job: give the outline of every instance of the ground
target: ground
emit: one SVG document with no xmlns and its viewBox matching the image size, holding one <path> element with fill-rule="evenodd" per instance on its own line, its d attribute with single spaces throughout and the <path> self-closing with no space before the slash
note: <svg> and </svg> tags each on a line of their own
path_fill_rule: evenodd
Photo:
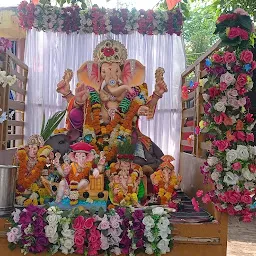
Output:
<svg viewBox="0 0 256 256">
<path fill-rule="evenodd" d="M 245 223 L 239 222 L 238 218 L 230 217 L 229 220 L 228 241 L 227 252 L 227 256 L 256 256 L 256 219 L 251 223 Z"/>
</svg>

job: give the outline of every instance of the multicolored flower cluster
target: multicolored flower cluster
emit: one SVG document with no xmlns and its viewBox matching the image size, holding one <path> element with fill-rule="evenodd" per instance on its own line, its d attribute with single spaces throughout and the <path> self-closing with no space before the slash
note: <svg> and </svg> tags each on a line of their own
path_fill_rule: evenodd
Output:
<svg viewBox="0 0 256 256">
<path fill-rule="evenodd" d="M 253 59 L 253 53 L 248 49 L 241 49 L 241 45 L 236 45 L 240 46 L 232 49 L 228 47 L 214 53 L 206 61 L 206 69 L 208 73 L 207 77 L 204 81 L 204 91 L 202 95 L 204 100 L 204 114 L 202 119 L 199 124 L 201 132 L 205 134 L 206 140 L 211 142 L 211 147 L 206 163 L 201 167 L 201 171 L 205 176 L 205 181 L 211 181 L 214 185 L 214 189 L 202 197 L 203 202 L 207 203 L 211 200 L 219 211 L 226 212 L 230 215 L 240 215 L 243 221 L 250 221 L 253 216 L 250 207 L 252 202 L 252 198 L 255 194 L 256 182 L 256 168 L 255 161 L 256 149 L 253 145 L 254 141 L 254 135 L 252 131 L 255 121 L 252 114 L 249 113 L 250 103 L 247 93 L 252 90 L 253 85 L 252 78 L 252 74 L 256 67 L 256 63 Z M 246 15 L 239 10 L 231 14 L 221 15 L 218 21 L 223 22 L 229 20 L 233 20 L 240 16 L 241 17 Z M 199 192 L 198 197 L 203 196 Z M 194 207 L 197 203 L 194 199 Z"/>
<path fill-rule="evenodd" d="M 253 31 L 253 28 L 251 20 L 247 12 L 240 8 L 237 8 L 234 12 L 230 12 L 223 14 L 217 19 L 216 26 L 215 34 L 219 34 L 220 37 L 222 41 L 225 45 L 236 46 L 241 46 L 239 47 L 244 48 L 248 47 L 248 41 L 250 37 L 250 35 Z"/>
<path fill-rule="evenodd" d="M 151 254 L 160 255 L 170 251 L 169 245 L 173 242 L 170 236 L 172 227 L 165 211 L 162 207 L 158 207 L 152 210 L 145 212 L 131 208 L 120 208 L 106 212 L 99 210 L 98 215 L 94 212 L 86 212 L 77 208 L 70 211 L 63 211 L 53 206 L 47 209 L 34 206 L 30 206 L 22 211 L 18 209 L 14 212 L 10 220 L 12 224 L 10 230 L 7 234 L 7 238 L 10 244 L 9 248 L 14 249 L 18 246 L 21 248 L 21 252 L 25 254 L 29 252 L 35 253 L 46 252 L 53 254 L 60 251 L 66 255 L 74 253 L 91 256 L 95 256 L 104 252 L 109 254 L 120 255 L 133 255 L 140 250 L 146 250 L 146 254 Z"/>
<path fill-rule="evenodd" d="M 36 28 L 37 30 L 41 31 L 67 32 L 65 33 L 78 32 L 86 33 L 105 34 L 111 32 L 115 34 L 127 34 L 136 31 L 142 34 L 152 35 L 157 34 L 176 34 L 180 36 L 183 22 L 182 12 L 178 9 L 170 11 L 156 11 L 150 10 L 146 11 L 142 10 L 138 11 L 135 9 L 130 10 L 126 9 L 117 10 L 94 7 L 90 9 L 81 9 L 77 5 L 72 6 L 59 8 L 60 7 L 52 6 L 47 4 L 43 5 L 39 4 L 35 5 L 26 1 L 22 1 L 18 8 L 18 15 L 21 27 L 28 29 Z"/>
</svg>

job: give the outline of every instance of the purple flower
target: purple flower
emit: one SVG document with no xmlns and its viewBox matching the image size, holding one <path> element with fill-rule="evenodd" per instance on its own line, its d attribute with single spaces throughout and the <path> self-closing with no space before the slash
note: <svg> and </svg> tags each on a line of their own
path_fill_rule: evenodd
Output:
<svg viewBox="0 0 256 256">
<path fill-rule="evenodd" d="M 240 73 L 242 71 L 242 67 L 238 65 L 234 65 L 233 69 L 234 73 Z"/>
<path fill-rule="evenodd" d="M 136 236 L 139 237 L 143 237 L 144 233 L 145 226 L 143 224 L 143 227 L 135 231 Z"/>
<path fill-rule="evenodd" d="M 134 219 L 142 220 L 144 217 L 143 211 L 141 210 L 136 210 L 132 215 Z"/>
<path fill-rule="evenodd" d="M 28 224 L 32 222 L 32 213 L 27 211 L 28 212 L 23 212 L 20 214 L 20 218 L 19 223 L 20 224 L 23 226 L 27 226 Z"/>
<path fill-rule="evenodd" d="M 224 67 L 220 66 L 216 66 L 213 70 L 213 73 L 216 75 L 220 76 L 225 73 L 226 73 L 226 69 Z"/>
<path fill-rule="evenodd" d="M 142 248 L 144 246 L 144 242 L 142 238 L 138 240 L 136 244 L 137 249 L 138 248 Z"/>
<path fill-rule="evenodd" d="M 210 103 L 206 103 L 205 105 L 204 103 L 204 110 L 206 114 L 209 114 L 209 111 L 211 108 L 212 107 Z"/>
<path fill-rule="evenodd" d="M 125 218 L 124 217 L 126 210 L 125 208 L 118 208 L 116 211 L 121 218 Z"/>
</svg>

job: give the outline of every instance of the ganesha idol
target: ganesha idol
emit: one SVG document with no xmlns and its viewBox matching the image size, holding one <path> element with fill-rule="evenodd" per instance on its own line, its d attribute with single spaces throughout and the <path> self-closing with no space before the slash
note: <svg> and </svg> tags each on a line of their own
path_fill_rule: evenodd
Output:
<svg viewBox="0 0 256 256">
<path fill-rule="evenodd" d="M 39 135 L 33 135 L 29 137 L 26 145 L 19 148 L 16 153 L 14 161 L 15 165 L 19 166 L 18 171 L 16 201 L 17 205 L 26 206 L 32 204 L 36 205 L 44 200 L 43 198 L 47 193 L 43 187 L 40 181 L 40 177 L 44 174 L 45 166 L 50 163 L 54 156 L 52 152 L 54 150 L 49 146 L 44 146 L 44 142 L 43 138 Z"/>
<path fill-rule="evenodd" d="M 68 130 L 75 129 L 80 131 L 84 141 L 92 145 L 98 154 L 104 150 L 107 162 L 112 162 L 116 160 L 117 144 L 118 139 L 125 140 L 130 137 L 133 130 L 138 128 L 138 117 L 142 115 L 152 118 L 158 101 L 167 90 L 163 77 L 164 69 L 158 68 L 155 75 L 156 79 L 155 89 L 152 96 L 148 98 L 148 93 L 147 86 L 144 82 L 145 76 L 145 68 L 139 61 L 132 59 L 127 59 L 127 51 L 124 45 L 117 41 L 113 40 L 103 40 L 95 49 L 93 53 L 94 61 L 88 61 L 83 64 L 77 72 L 79 82 L 76 87 L 74 96 L 72 93 L 69 85 L 74 73 L 70 70 L 66 70 L 63 80 L 58 83 L 57 90 L 68 103 L 68 116 L 66 122 Z"/>
<path fill-rule="evenodd" d="M 80 205 L 88 208 L 88 202 L 93 206 L 97 207 L 97 203 L 93 205 L 93 201 L 101 201 L 107 200 L 108 194 L 104 189 L 104 175 L 103 175 L 105 164 L 105 157 L 102 151 L 99 156 L 96 155 L 93 147 L 87 143 L 80 141 L 70 146 L 73 152 L 63 156 L 63 165 L 60 160 L 61 156 L 60 153 L 56 153 L 53 162 L 59 174 L 62 178 L 59 183 L 51 182 L 43 177 L 40 178 L 48 191 L 53 197 L 56 196 L 55 204 L 62 208 L 69 208 L 70 205 Z M 96 165 L 95 158 L 97 157 L 99 158 Z M 102 205 L 104 209 L 104 205 Z"/>
</svg>

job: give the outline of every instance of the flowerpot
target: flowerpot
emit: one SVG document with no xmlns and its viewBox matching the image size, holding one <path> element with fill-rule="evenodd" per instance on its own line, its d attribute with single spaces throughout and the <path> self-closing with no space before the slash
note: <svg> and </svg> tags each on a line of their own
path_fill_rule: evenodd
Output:
<svg viewBox="0 0 256 256">
<path fill-rule="evenodd" d="M 5 217 L 11 214 L 11 213 L 14 209 L 15 192 L 16 188 L 17 167 L 16 166 L 6 165 L 0 165 L 0 217 Z"/>
</svg>

